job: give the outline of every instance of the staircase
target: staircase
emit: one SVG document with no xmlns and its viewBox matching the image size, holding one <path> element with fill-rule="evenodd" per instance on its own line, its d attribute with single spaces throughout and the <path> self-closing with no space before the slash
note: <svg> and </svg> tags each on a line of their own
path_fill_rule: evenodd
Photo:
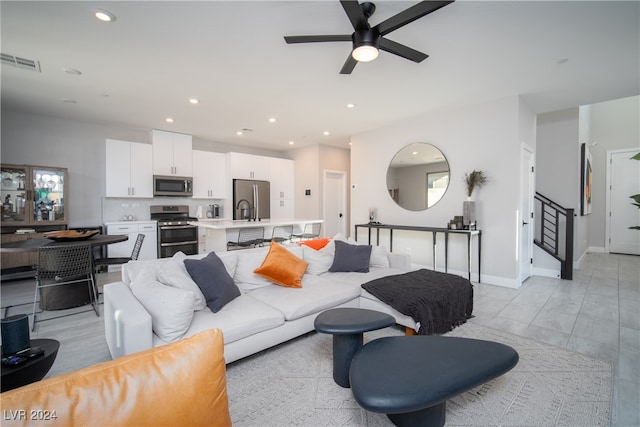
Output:
<svg viewBox="0 0 640 427">
<path fill-rule="evenodd" d="M 534 243 L 543 250 L 559 261 L 561 265 L 561 279 L 572 280 L 574 243 L 574 209 L 565 208 L 554 202 L 548 198 L 536 192 L 534 199 L 536 212 L 535 217 L 538 219 L 536 228 L 536 235 L 534 238 Z"/>
</svg>

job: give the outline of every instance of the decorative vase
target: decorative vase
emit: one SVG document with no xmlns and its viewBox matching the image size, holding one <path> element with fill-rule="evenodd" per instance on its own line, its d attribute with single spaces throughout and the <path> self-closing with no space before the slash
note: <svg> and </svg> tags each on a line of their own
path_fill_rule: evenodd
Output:
<svg viewBox="0 0 640 427">
<path fill-rule="evenodd" d="M 469 228 L 470 225 L 475 224 L 476 220 L 475 211 L 475 202 L 468 197 L 467 200 L 463 201 L 463 224 L 465 228 Z"/>
</svg>

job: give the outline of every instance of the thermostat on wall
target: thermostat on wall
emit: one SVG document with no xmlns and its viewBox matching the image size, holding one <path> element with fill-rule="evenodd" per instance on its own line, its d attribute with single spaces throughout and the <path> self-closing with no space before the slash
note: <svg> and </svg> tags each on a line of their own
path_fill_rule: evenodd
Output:
<svg viewBox="0 0 640 427">
<path fill-rule="evenodd" d="M 311 194 L 311 190 L 310 189 L 306 189 L 305 191 L 305 195 L 308 196 L 312 195 Z"/>
</svg>

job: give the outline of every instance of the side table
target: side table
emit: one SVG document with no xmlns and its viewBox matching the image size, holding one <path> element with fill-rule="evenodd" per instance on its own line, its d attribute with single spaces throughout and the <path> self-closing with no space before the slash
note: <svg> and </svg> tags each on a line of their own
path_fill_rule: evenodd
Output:
<svg viewBox="0 0 640 427">
<path fill-rule="evenodd" d="M 314 323 L 315 329 L 319 332 L 333 334 L 333 377 L 335 382 L 342 387 L 350 388 L 349 374 L 351 361 L 356 353 L 363 345 L 363 332 L 381 329 L 395 324 L 395 318 L 387 314 L 372 310 L 356 308 L 337 308 L 322 312 L 316 318 Z"/>
<path fill-rule="evenodd" d="M 23 363 L 14 367 L 1 365 L 1 391 L 4 392 L 16 388 L 41 380 L 49 371 L 55 361 L 60 344 L 59 341 L 52 339 L 34 339 L 30 341 L 30 347 L 39 347 L 44 349 L 44 354 L 26 361 Z"/>
</svg>

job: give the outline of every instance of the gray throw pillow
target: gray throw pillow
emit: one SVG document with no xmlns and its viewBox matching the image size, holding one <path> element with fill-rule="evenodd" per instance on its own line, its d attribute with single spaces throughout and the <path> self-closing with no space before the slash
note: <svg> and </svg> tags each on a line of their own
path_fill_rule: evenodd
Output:
<svg viewBox="0 0 640 427">
<path fill-rule="evenodd" d="M 360 272 L 365 273 L 369 272 L 370 259 L 372 248 L 370 245 L 352 245 L 339 240 L 335 240 L 335 253 L 333 263 L 328 272 Z"/>
<path fill-rule="evenodd" d="M 187 259 L 184 260 L 185 267 L 193 280 L 199 287 L 205 298 L 207 306 L 215 313 L 219 311 L 228 303 L 237 297 L 241 294 L 239 289 L 227 271 L 221 259 L 213 252 L 201 260 Z"/>
</svg>

